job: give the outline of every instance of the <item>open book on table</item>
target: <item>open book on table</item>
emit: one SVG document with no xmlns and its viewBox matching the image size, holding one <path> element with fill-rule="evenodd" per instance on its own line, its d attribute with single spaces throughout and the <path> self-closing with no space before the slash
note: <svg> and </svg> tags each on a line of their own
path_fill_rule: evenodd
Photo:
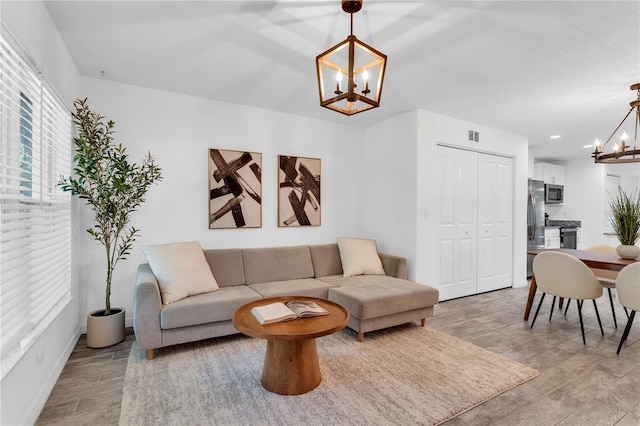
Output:
<svg viewBox="0 0 640 426">
<path fill-rule="evenodd" d="M 312 301 L 291 300 L 286 302 L 277 302 L 265 305 L 254 307 L 251 311 L 261 325 L 299 318 L 323 315 L 328 315 L 328 311 Z"/>
</svg>

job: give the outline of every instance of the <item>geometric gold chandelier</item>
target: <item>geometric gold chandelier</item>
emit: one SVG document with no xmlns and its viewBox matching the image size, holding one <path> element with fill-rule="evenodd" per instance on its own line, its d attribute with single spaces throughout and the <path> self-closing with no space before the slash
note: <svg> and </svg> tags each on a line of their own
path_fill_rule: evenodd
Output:
<svg viewBox="0 0 640 426">
<path fill-rule="evenodd" d="M 640 162 L 640 148 L 638 140 L 639 136 L 640 120 L 640 83 L 630 86 L 630 90 L 638 90 L 638 95 L 636 100 L 630 102 L 631 109 L 623 119 L 604 144 L 601 147 L 600 140 L 596 139 L 592 156 L 595 160 L 595 163 L 606 163 L 610 164 L 623 163 L 631 163 Z M 635 116 L 634 137 L 633 146 L 626 145 L 628 137 L 625 131 L 621 136 L 620 141 L 620 145 L 614 143 L 613 152 L 605 153 L 605 149 L 607 145 L 626 120 L 635 109 L 636 113 Z"/>
<path fill-rule="evenodd" d="M 351 33 L 345 40 L 316 57 L 316 65 L 320 99 L 320 105 L 347 115 L 351 115 L 374 108 L 379 107 L 386 65 L 387 56 L 357 39 L 353 34 L 353 14 L 361 10 L 363 0 L 342 0 L 342 9 L 351 16 Z"/>
</svg>

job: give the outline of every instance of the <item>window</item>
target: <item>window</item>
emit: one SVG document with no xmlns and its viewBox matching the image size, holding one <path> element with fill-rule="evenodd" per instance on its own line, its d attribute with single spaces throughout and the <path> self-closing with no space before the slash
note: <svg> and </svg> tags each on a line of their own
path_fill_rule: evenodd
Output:
<svg viewBox="0 0 640 426">
<path fill-rule="evenodd" d="M 21 180 L 20 185 L 29 189 L 22 190 L 21 194 L 30 198 L 32 197 L 32 185 L 33 131 L 33 111 L 32 102 L 24 93 L 20 93 L 20 158 Z"/>
<path fill-rule="evenodd" d="M 0 45 L 0 247 L 0 319 L 1 359 L 0 372 L 3 377 L 29 348 L 34 340 L 51 322 L 70 297 L 70 195 L 56 187 L 58 176 L 70 174 L 71 136 L 71 117 L 39 75 L 30 69 L 4 38 Z"/>
</svg>

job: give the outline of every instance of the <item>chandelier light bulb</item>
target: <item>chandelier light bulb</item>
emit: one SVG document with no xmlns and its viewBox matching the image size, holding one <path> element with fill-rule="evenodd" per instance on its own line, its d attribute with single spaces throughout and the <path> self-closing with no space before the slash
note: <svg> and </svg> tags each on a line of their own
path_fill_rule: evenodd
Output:
<svg viewBox="0 0 640 426">
<path fill-rule="evenodd" d="M 369 75 L 368 71 L 365 69 L 363 72 L 363 76 L 364 90 L 362 90 L 362 94 L 363 93 L 365 97 L 371 92 L 369 88 L 369 80 L 368 82 Z"/>
<path fill-rule="evenodd" d="M 624 144 L 627 141 L 628 137 L 627 133 L 625 132 L 624 131 L 621 137 L 621 140 Z"/>
<path fill-rule="evenodd" d="M 617 144 L 614 144 L 614 148 L 613 146 L 614 152 L 618 152 L 619 148 Z"/>
<path fill-rule="evenodd" d="M 600 147 L 601 143 L 599 139 L 596 139 L 594 143 L 595 148 L 596 147 Z"/>
<path fill-rule="evenodd" d="M 334 93 L 337 95 L 339 95 L 343 93 L 341 90 L 341 83 L 343 76 L 341 70 L 338 70 L 336 74 L 336 89 Z"/>
</svg>

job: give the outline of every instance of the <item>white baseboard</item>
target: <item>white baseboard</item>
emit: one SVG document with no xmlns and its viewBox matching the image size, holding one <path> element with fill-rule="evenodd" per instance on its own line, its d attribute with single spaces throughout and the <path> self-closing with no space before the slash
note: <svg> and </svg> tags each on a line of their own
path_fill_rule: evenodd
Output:
<svg viewBox="0 0 640 426">
<path fill-rule="evenodd" d="M 20 424 L 35 424 L 51 393 L 68 360 L 76 345 L 80 336 L 80 328 L 76 326 L 76 329 L 66 346 L 63 352 L 57 360 L 52 370 L 45 383 L 43 383 L 30 408 L 27 412 L 24 421 Z"/>
<path fill-rule="evenodd" d="M 527 287 L 529 284 L 528 280 L 524 279 L 526 280 L 521 280 L 513 283 L 512 287 L 515 288 L 523 287 Z"/>
</svg>

